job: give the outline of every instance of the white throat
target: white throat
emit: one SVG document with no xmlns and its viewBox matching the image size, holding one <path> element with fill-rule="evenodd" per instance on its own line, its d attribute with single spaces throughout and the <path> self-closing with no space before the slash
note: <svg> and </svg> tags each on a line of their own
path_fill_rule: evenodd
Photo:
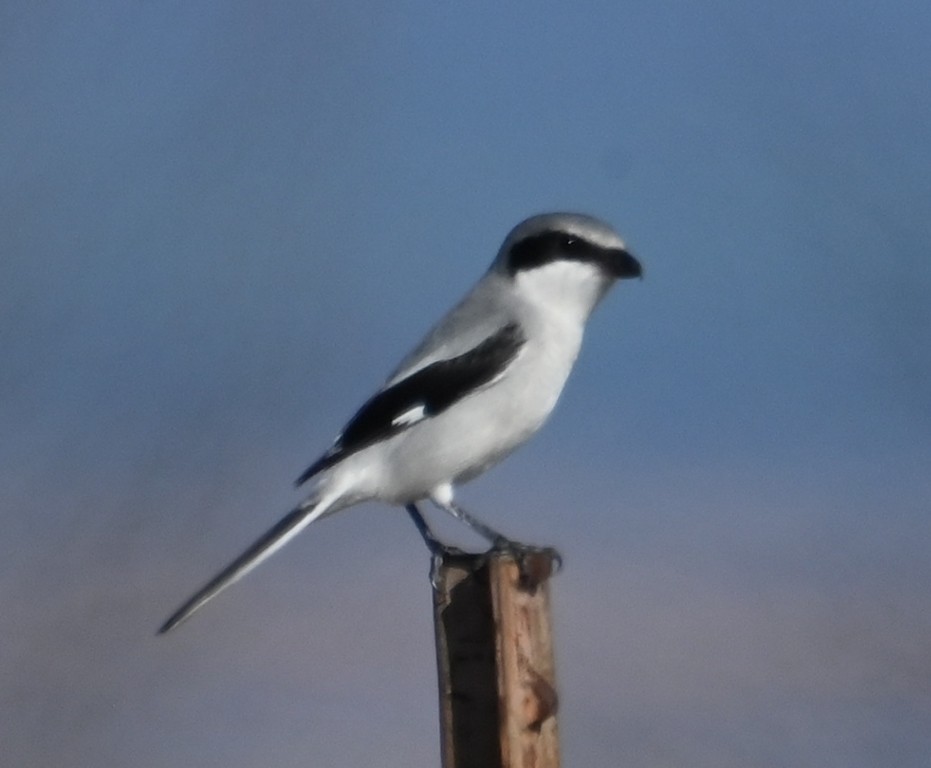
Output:
<svg viewBox="0 0 931 768">
<path fill-rule="evenodd" d="M 514 277 L 514 290 L 517 297 L 532 305 L 541 312 L 564 315 L 580 323 L 584 323 L 607 290 L 610 284 L 597 266 L 587 262 L 575 261 L 556 261 L 534 269 L 518 272 Z"/>
</svg>

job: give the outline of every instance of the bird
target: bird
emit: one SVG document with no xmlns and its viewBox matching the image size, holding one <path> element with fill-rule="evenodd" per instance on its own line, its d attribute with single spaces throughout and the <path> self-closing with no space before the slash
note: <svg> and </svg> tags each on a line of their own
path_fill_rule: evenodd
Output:
<svg viewBox="0 0 931 768">
<path fill-rule="evenodd" d="M 314 521 L 362 502 L 376 500 L 405 508 L 436 559 L 452 549 L 440 543 L 427 524 L 417 505 L 427 500 L 468 525 L 496 548 L 518 553 L 532 548 L 507 538 L 463 509 L 455 499 L 455 487 L 479 475 L 525 443 L 539 430 L 553 410 L 580 351 L 584 329 L 591 314 L 617 280 L 643 276 L 642 265 L 611 226 L 596 217 L 579 213 L 544 213 L 523 220 L 509 232 L 486 273 L 401 362 L 379 390 L 354 414 L 326 451 L 297 478 L 296 486 L 308 485 L 309 491 L 300 503 L 182 605 L 160 626 L 159 635 L 171 630 L 282 547 Z"/>
</svg>

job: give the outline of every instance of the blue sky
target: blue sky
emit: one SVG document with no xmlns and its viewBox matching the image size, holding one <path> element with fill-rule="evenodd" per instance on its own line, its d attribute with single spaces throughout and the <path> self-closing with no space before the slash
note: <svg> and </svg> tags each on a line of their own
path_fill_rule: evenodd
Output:
<svg viewBox="0 0 931 768">
<path fill-rule="evenodd" d="M 352 9 L 297 3 L 195 3 L 7 3 L 0 13 L 0 402 L 2 478 L 0 720 L 5 752 L 16 765 L 435 765 L 438 753 L 427 554 L 402 513 L 370 504 L 322 522 L 170 637 L 153 631 L 179 601 L 295 502 L 291 484 L 419 335 L 484 271 L 509 227 L 532 212 L 580 209 L 612 221 L 644 263 L 647 280 L 620 285 L 594 316 L 578 366 L 551 423 L 526 449 L 461 491 L 462 503 L 510 534 L 560 547 L 567 565 L 553 585 L 565 764 L 653 766 L 928 765 L 931 709 L 931 554 L 931 209 L 931 9 L 920 3 L 728 3 L 359 4 Z M 451 522 L 435 520 L 449 539 L 477 544 Z"/>
</svg>

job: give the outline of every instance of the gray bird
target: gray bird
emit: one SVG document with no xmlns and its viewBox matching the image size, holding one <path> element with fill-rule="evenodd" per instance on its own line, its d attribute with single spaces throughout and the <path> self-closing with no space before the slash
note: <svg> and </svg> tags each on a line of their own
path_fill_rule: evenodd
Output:
<svg viewBox="0 0 931 768">
<path fill-rule="evenodd" d="M 519 553 L 529 548 L 505 537 L 468 514 L 454 500 L 454 486 L 474 478 L 518 448 L 537 432 L 554 408 L 577 357 L 588 317 L 617 279 L 642 276 L 641 265 L 609 225 L 585 214 L 556 213 L 533 216 L 510 231 L 488 271 L 458 304 L 411 351 L 385 383 L 350 420 L 328 450 L 297 479 L 297 485 L 311 484 L 305 499 L 185 603 L 158 630 L 166 633 L 190 617 L 196 610 L 277 551 L 313 521 L 369 499 L 405 506 L 436 558 L 447 550 L 429 529 L 416 504 L 426 499 L 469 525 L 497 548 Z"/>
</svg>

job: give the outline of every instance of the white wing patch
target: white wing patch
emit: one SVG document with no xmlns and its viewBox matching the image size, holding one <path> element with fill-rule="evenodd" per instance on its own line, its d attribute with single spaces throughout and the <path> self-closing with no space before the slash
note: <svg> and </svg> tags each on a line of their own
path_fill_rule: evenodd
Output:
<svg viewBox="0 0 931 768">
<path fill-rule="evenodd" d="M 414 406 L 394 417 L 391 422 L 392 426 L 399 427 L 409 426 L 418 422 L 425 418 L 425 405 L 421 403 Z"/>
</svg>

